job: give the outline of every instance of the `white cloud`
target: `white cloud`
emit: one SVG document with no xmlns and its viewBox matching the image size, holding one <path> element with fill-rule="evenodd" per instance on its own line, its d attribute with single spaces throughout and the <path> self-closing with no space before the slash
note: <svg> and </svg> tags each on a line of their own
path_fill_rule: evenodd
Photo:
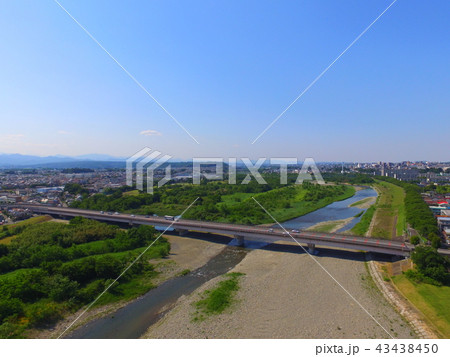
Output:
<svg viewBox="0 0 450 357">
<path fill-rule="evenodd" d="M 145 130 L 140 132 L 140 135 L 149 136 L 161 136 L 163 135 L 159 132 L 155 130 Z"/>
</svg>

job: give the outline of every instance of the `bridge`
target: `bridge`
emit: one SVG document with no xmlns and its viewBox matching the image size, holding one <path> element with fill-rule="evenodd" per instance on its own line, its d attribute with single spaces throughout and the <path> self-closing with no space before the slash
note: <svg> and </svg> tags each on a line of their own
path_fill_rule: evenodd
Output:
<svg viewBox="0 0 450 357">
<path fill-rule="evenodd" d="M 79 216 L 91 219 L 116 223 L 123 223 L 131 225 L 147 225 L 167 227 L 170 225 L 182 235 L 190 231 L 230 235 L 237 239 L 238 243 L 243 245 L 245 239 L 251 239 L 262 240 L 267 242 L 284 241 L 292 242 L 292 238 L 281 228 L 274 228 L 224 223 L 210 222 L 182 219 L 168 220 L 162 217 L 133 216 L 129 214 L 119 213 L 115 214 L 90 210 L 56 207 L 34 204 L 16 204 L 14 205 L 4 205 L 3 208 L 17 208 L 28 209 L 34 213 L 53 215 L 71 218 Z M 413 248 L 412 244 L 391 240 L 363 237 L 345 234 L 323 233 L 308 231 L 288 232 L 298 242 L 307 245 L 310 253 L 315 253 L 315 245 L 345 249 L 356 250 L 402 256 L 409 256 Z"/>
</svg>

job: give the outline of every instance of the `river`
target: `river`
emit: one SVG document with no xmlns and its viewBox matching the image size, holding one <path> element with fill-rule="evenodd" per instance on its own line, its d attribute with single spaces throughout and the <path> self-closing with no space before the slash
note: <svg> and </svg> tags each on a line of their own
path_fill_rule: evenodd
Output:
<svg viewBox="0 0 450 357">
<path fill-rule="evenodd" d="M 376 197 L 377 195 L 376 191 L 371 188 L 364 188 L 364 189 L 357 191 L 354 196 L 344 200 L 335 202 L 327 206 L 305 215 L 282 223 L 283 226 L 288 229 L 298 229 L 300 230 L 305 229 L 321 222 L 347 219 L 353 217 L 366 209 L 362 209 L 355 207 L 350 207 L 350 205 L 354 203 L 369 197 Z M 362 214 L 360 217 L 356 217 L 349 223 L 337 232 L 351 229 L 361 218 Z"/>
<path fill-rule="evenodd" d="M 156 288 L 151 290 L 141 297 L 131 302 L 124 307 L 103 317 L 90 322 L 82 326 L 69 334 L 66 338 L 77 338 L 100 339 L 111 338 L 115 339 L 124 338 L 139 338 L 150 326 L 156 322 L 173 307 L 175 303 L 181 296 L 190 294 L 203 284 L 208 281 L 218 276 L 226 273 L 238 264 L 244 258 L 247 253 L 247 249 L 231 246 L 226 246 L 220 253 L 211 259 L 203 266 L 184 276 L 176 277 L 165 282 Z"/>
</svg>

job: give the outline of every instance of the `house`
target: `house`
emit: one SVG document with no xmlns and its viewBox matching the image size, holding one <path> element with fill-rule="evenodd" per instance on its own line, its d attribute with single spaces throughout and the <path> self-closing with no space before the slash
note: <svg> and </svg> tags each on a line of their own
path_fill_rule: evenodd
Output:
<svg viewBox="0 0 450 357">
<path fill-rule="evenodd" d="M 444 229 L 443 233 L 444 237 L 445 240 L 447 244 L 450 244 L 450 228 L 448 229 Z"/>
<path fill-rule="evenodd" d="M 0 203 L 16 203 L 16 200 L 14 198 L 6 196 L 0 196 Z"/>
<path fill-rule="evenodd" d="M 440 230 L 450 229 L 450 217 L 437 217 L 438 227 L 439 225 Z"/>
</svg>

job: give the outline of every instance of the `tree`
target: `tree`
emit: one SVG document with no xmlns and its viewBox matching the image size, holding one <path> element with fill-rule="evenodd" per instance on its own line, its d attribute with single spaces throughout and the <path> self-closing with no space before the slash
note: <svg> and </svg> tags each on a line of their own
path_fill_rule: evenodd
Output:
<svg viewBox="0 0 450 357">
<path fill-rule="evenodd" d="M 8 251 L 8 246 L 4 244 L 0 244 L 0 257 L 6 256 L 8 254 L 9 250 Z"/>
<path fill-rule="evenodd" d="M 414 245 L 418 245 L 420 243 L 420 239 L 419 236 L 415 235 L 416 236 L 411 236 L 410 241 L 410 243 Z"/>
<path fill-rule="evenodd" d="M 450 282 L 450 274 L 448 271 L 450 267 L 450 261 L 438 253 L 437 250 L 432 247 L 422 246 L 417 246 L 411 255 L 411 258 L 415 264 L 419 272 L 428 277 L 435 280 L 440 283 L 448 285 Z"/>
<path fill-rule="evenodd" d="M 430 241 L 433 248 L 438 249 L 441 245 L 441 240 L 439 236 L 434 233 L 430 233 L 428 236 L 428 238 Z"/>
<path fill-rule="evenodd" d="M 440 248 L 441 244 L 441 239 L 438 237 L 434 237 L 431 241 L 431 243 L 432 247 L 436 249 Z"/>
<path fill-rule="evenodd" d="M 23 312 L 23 306 L 22 302 L 18 299 L 14 298 L 15 299 L 8 299 L 0 300 L 0 324 L 2 323 L 4 319 L 8 317 L 13 315 L 17 315 Z"/>
<path fill-rule="evenodd" d="M 56 274 L 56 275 L 49 277 L 46 284 L 48 291 L 48 296 L 53 300 L 59 302 L 70 299 L 72 297 L 74 297 L 79 285 L 76 281 L 72 281 L 68 278 L 60 274 Z"/>
<path fill-rule="evenodd" d="M 95 268 L 96 276 L 100 278 L 117 278 L 123 269 L 123 265 L 121 261 L 115 257 L 104 255 L 106 256 L 101 256 L 97 258 L 95 264 Z"/>
<path fill-rule="evenodd" d="M 41 326 L 46 324 L 51 323 L 57 320 L 61 317 L 61 309 L 56 303 L 52 302 L 46 302 L 42 301 L 34 304 L 29 307 L 27 312 L 27 316 L 31 325 L 34 326 Z"/>
</svg>

